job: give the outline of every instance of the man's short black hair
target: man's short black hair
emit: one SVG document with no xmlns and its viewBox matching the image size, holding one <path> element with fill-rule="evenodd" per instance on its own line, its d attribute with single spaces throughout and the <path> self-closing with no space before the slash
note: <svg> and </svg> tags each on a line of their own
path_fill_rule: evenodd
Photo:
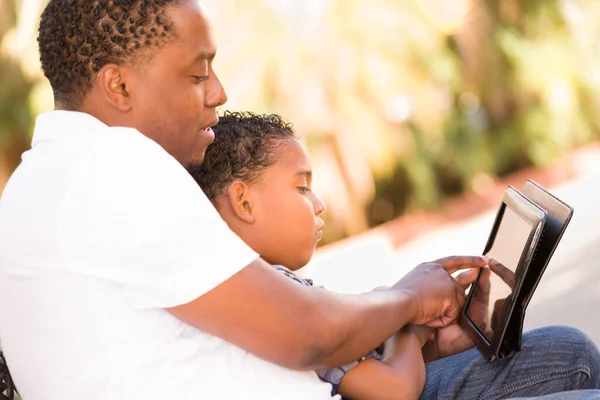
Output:
<svg viewBox="0 0 600 400">
<path fill-rule="evenodd" d="M 150 54 L 149 50 L 159 48 L 175 38 L 175 33 L 171 22 L 166 15 L 166 8 L 171 5 L 179 4 L 183 0 L 50 0 L 41 16 L 38 39 L 41 63 L 44 74 L 49 80 L 54 92 L 55 101 L 60 102 L 70 108 L 76 108 L 91 88 L 93 76 L 107 63 L 121 64 L 135 62 L 139 53 Z"/>
<path fill-rule="evenodd" d="M 214 202 L 218 197 L 224 195 L 230 184 L 235 180 L 239 180 L 249 183 L 255 182 L 264 170 L 277 162 L 279 156 L 278 149 L 284 139 L 296 138 L 291 124 L 285 121 L 278 115 L 260 115 L 249 112 L 232 112 L 227 111 L 220 118 L 217 126 L 213 127 L 216 138 L 206 151 L 203 163 L 189 171 L 210 200 Z"/>
</svg>

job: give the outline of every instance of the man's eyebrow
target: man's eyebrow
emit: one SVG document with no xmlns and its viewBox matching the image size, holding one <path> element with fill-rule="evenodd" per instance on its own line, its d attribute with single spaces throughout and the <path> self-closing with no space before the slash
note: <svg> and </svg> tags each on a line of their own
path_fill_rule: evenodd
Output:
<svg viewBox="0 0 600 400">
<path fill-rule="evenodd" d="M 215 58 L 216 54 L 216 52 L 212 51 L 201 51 L 190 63 L 190 65 L 192 65 L 199 62 L 206 61 L 211 61 Z"/>
</svg>

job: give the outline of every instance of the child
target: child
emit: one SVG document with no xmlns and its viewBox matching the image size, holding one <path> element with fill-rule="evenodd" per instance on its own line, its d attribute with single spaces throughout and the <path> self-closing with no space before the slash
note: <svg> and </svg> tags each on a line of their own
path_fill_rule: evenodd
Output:
<svg viewBox="0 0 600 400">
<path fill-rule="evenodd" d="M 231 229 L 275 268 L 301 284 L 312 285 L 310 281 L 302 279 L 293 272 L 307 264 L 313 255 L 317 242 L 321 239 L 324 223 L 321 217 L 326 207 L 311 189 L 312 171 L 310 159 L 305 149 L 295 136 L 291 125 L 285 122 L 277 115 L 258 115 L 250 113 L 226 112 L 214 130 L 216 139 L 206 152 L 203 164 L 197 170 L 189 171 Z M 383 356 L 374 351 L 357 361 L 344 366 L 316 371 L 319 377 L 333 385 L 333 394 L 338 393 L 347 398 L 358 399 L 419 398 L 425 382 L 425 368 L 421 349 L 431 332 L 429 328 L 407 326 L 387 342 Z"/>
</svg>

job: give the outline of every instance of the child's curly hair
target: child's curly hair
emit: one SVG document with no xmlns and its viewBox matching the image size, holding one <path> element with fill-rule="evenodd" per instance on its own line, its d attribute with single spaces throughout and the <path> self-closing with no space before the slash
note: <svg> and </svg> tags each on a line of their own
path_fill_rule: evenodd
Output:
<svg viewBox="0 0 600 400">
<path fill-rule="evenodd" d="M 292 125 L 284 120 L 278 115 L 260 115 L 249 112 L 233 112 L 227 111 L 220 118 L 217 126 L 213 127 L 216 138 L 206 151 L 203 163 L 188 170 L 207 196 L 213 202 L 224 194 L 231 183 L 235 180 L 240 180 L 250 183 L 255 182 L 264 170 L 274 164 L 278 159 L 277 149 L 281 144 L 282 140 L 296 137 L 292 129 Z"/>
</svg>

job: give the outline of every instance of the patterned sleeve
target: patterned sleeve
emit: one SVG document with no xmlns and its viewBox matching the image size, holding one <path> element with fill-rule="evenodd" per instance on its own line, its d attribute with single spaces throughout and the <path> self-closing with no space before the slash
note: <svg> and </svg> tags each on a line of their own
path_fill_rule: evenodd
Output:
<svg viewBox="0 0 600 400">
<path fill-rule="evenodd" d="M 285 267 L 280 265 L 272 265 L 273 268 L 278 271 L 285 275 L 296 282 L 305 286 L 313 286 L 313 281 L 310 279 L 303 278 L 299 276 L 292 271 Z"/>
<path fill-rule="evenodd" d="M 342 379 L 346 373 L 357 365 L 364 360 L 372 358 L 379 360 L 381 360 L 383 356 L 373 349 L 370 353 L 358 360 L 344 365 L 332 368 L 326 368 L 318 370 L 316 372 L 318 376 L 322 381 L 330 383 L 332 386 L 332 396 L 336 395 L 339 386 Z"/>
</svg>

